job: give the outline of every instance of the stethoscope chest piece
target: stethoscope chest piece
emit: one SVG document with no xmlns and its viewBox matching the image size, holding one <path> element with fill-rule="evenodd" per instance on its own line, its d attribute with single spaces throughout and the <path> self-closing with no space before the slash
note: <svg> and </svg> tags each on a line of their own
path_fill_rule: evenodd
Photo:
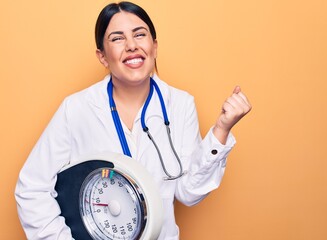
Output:
<svg viewBox="0 0 327 240">
<path fill-rule="evenodd" d="M 163 210 L 161 198 L 152 178 L 145 168 L 137 162 L 129 157 L 121 154 L 111 153 L 101 154 L 103 155 L 90 156 L 86 158 L 80 159 L 79 163 L 69 166 L 58 174 L 56 189 L 58 193 L 57 199 L 62 211 L 61 215 L 65 217 L 66 223 L 70 228 L 75 239 L 113 240 L 118 239 L 141 239 L 145 240 L 152 239 L 157 239 L 160 233 L 163 220 Z"/>
</svg>

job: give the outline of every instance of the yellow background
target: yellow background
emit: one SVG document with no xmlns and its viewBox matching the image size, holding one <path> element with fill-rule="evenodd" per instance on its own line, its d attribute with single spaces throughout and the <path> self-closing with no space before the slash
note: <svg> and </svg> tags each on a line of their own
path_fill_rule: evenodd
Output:
<svg viewBox="0 0 327 240">
<path fill-rule="evenodd" d="M 190 208 L 177 204 L 176 213 L 182 240 L 214 239 L 229 240 L 312 240 L 327 240 L 327 160 L 327 106 L 327 66 L 327 3 L 323 0 L 247 0 L 204 0 L 200 1 L 156 0 L 138 0 L 137 2 L 146 9 L 153 20 L 158 32 L 159 52 L 158 64 L 160 77 L 170 84 L 188 91 L 195 96 L 198 109 L 202 134 L 206 133 L 215 120 L 222 103 L 236 84 L 240 85 L 251 101 L 254 110 L 233 129 L 238 142 L 229 159 L 227 171 L 220 188 L 198 205 Z M 84 88 L 102 79 L 106 72 L 95 57 L 94 28 L 97 15 L 108 2 L 103 0 L 39 0 L 29 1 L 1 0 L 0 5 L 0 107 L 1 111 L 0 140 L 1 153 L 0 192 L 0 239 L 26 239 L 17 216 L 14 195 L 14 189 L 19 171 L 32 148 L 50 119 L 65 96 Z"/>
</svg>

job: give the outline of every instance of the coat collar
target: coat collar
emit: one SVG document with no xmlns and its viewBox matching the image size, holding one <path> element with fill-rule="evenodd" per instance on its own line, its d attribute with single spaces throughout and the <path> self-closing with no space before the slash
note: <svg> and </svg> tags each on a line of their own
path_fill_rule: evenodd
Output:
<svg viewBox="0 0 327 240">
<path fill-rule="evenodd" d="M 87 100 L 94 106 L 104 111 L 109 111 L 109 98 L 107 92 L 107 85 L 109 81 L 111 76 L 107 75 L 103 80 L 95 84 L 90 87 L 87 96 Z M 163 115 L 158 96 L 155 90 L 152 97 L 145 115 L 145 121 L 154 116 L 159 117 L 163 119 Z M 168 112 L 168 107 L 170 103 L 169 91 L 169 87 L 166 83 L 159 79 L 159 78 L 155 73 L 152 78 L 155 80 L 159 87 L 164 100 L 165 105 Z M 140 121 L 142 107 L 136 117 L 135 121 Z"/>
</svg>

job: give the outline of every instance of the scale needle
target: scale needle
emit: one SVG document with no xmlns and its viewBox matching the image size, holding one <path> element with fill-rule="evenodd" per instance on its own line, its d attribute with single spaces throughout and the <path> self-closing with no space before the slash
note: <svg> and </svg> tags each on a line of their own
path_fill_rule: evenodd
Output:
<svg viewBox="0 0 327 240">
<path fill-rule="evenodd" d="M 93 203 L 93 205 L 100 206 L 108 206 L 108 204 L 102 203 Z"/>
</svg>

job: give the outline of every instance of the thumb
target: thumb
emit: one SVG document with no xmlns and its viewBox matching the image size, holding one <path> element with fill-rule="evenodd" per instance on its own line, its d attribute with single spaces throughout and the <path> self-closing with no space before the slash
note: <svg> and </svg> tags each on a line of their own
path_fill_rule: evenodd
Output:
<svg viewBox="0 0 327 240">
<path fill-rule="evenodd" d="M 240 86 L 236 86 L 233 91 L 233 93 L 238 94 L 240 91 L 241 93 L 241 89 Z"/>
</svg>

